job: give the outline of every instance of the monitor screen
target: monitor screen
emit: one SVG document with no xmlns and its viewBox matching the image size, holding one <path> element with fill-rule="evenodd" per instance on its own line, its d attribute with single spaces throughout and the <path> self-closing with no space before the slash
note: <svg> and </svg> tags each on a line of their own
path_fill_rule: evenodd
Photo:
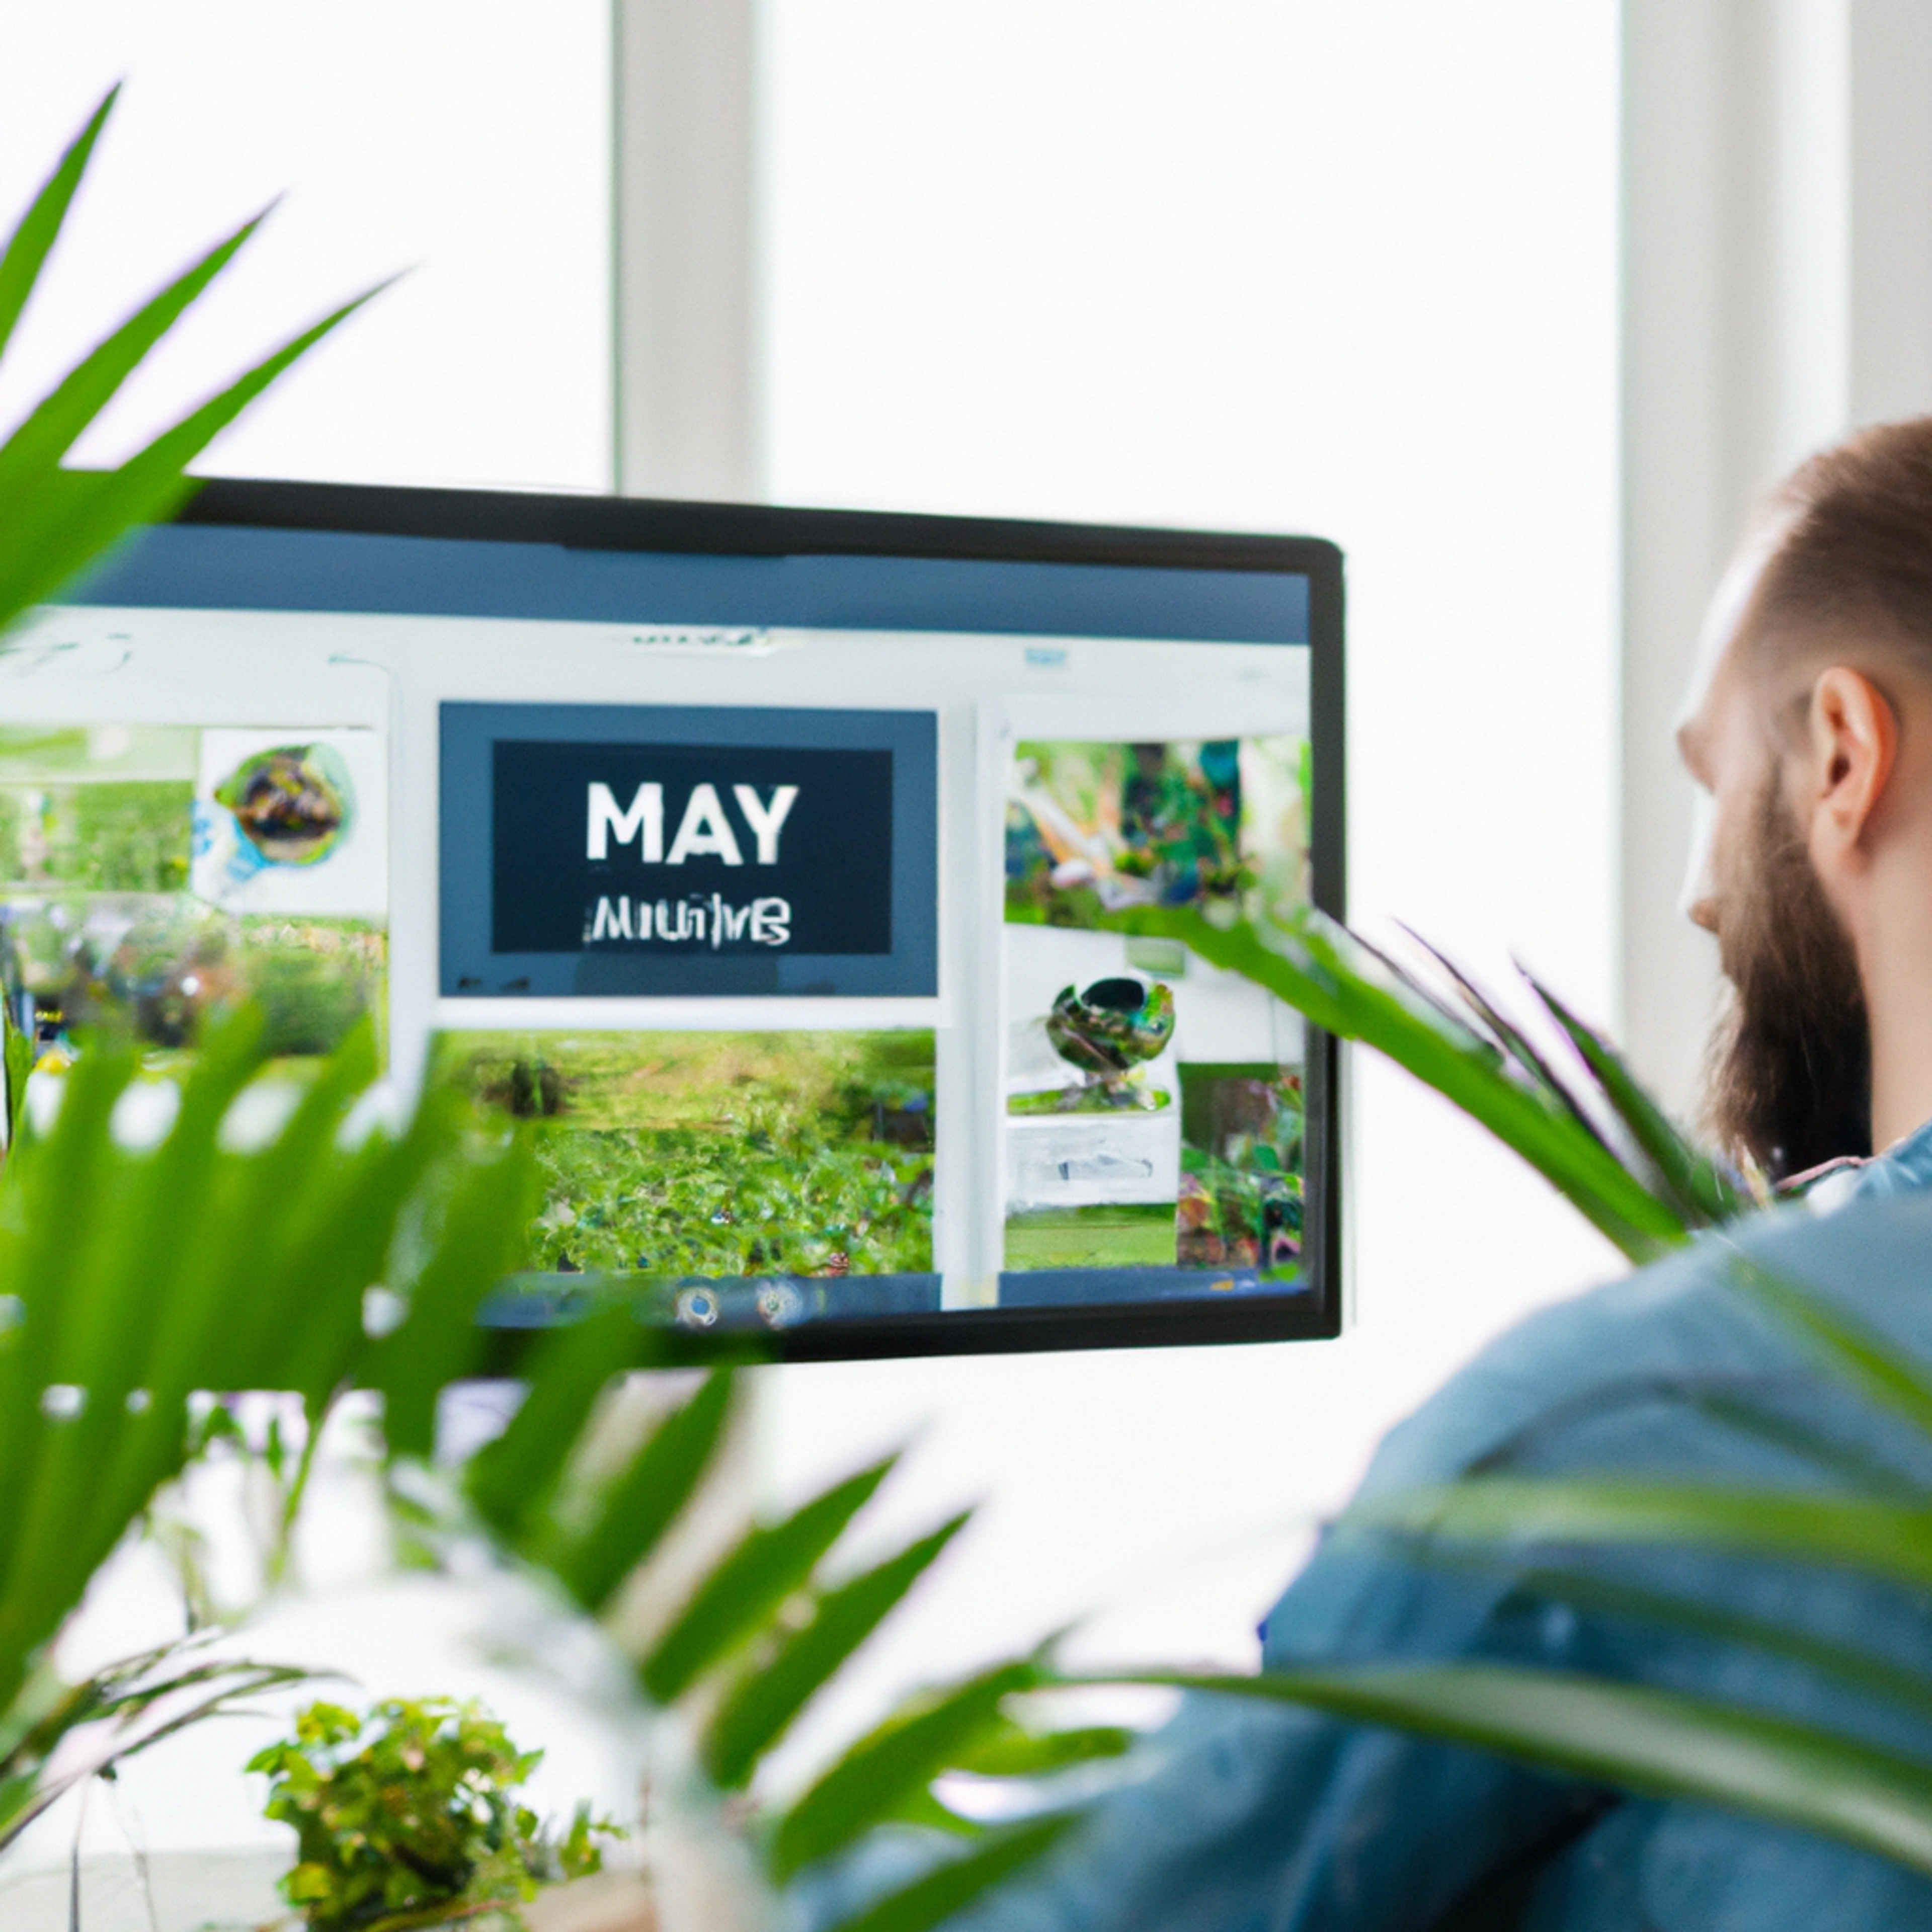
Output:
<svg viewBox="0 0 1932 1932">
<path fill-rule="evenodd" d="M 1108 920 L 1136 905 L 1341 910 L 1341 560 L 1320 541 L 558 498 L 226 482 L 210 485 L 181 523 L 142 535 L 0 655 L 0 975 L 49 1072 L 106 1031 L 134 1036 L 164 1067 L 224 1004 L 252 998 L 288 1078 L 369 1016 L 398 1088 L 453 1080 L 484 1113 L 526 1123 L 544 1182 L 520 1268 L 490 1304 L 500 1324 L 544 1324 L 612 1294 L 694 1342 L 754 1334 L 793 1357 L 1332 1335 L 1340 1325 L 1334 1046 L 1257 985 Z"/>
</svg>

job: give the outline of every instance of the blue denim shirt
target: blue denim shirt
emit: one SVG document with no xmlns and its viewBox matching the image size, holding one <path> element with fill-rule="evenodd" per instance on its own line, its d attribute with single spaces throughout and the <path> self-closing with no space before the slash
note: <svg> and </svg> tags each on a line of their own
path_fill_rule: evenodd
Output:
<svg viewBox="0 0 1932 1932">
<path fill-rule="evenodd" d="M 1640 1801 L 1538 1775 L 1491 1756 L 1305 1713 L 1202 1696 L 1142 1748 L 1142 1774 L 1113 1792 L 1056 1855 L 950 1923 L 984 1932 L 1420 1932 L 1436 1926 L 1546 1932 L 1823 1932 L 1867 1927 L 1932 1932 L 1932 1882 L 1840 1844 L 1697 1805 Z M 1887 1468 L 1923 1490 L 1932 1484 L 1932 1443 L 1821 1372 L 1732 1286 L 1720 1246 L 1708 1238 L 1630 1278 L 1538 1314 L 1500 1338 L 1384 1441 L 1363 1493 L 1392 1493 L 1475 1471 L 1640 1472 L 1832 1490 L 1849 1467 Z M 1345 1660 L 1484 1658 L 1594 1671 L 1834 1723 L 1932 1764 L 1932 1719 L 1876 1699 L 1869 1703 L 1793 1660 L 1540 1598 L 1524 1568 L 1550 1554 L 1470 1565 L 1416 1564 L 1360 1532 L 1332 1534 L 1276 1606 L 1265 1626 L 1264 1667 Z M 1756 1217 L 1737 1244 L 1932 1360 L 1932 1124 L 1829 1189 L 1842 1204 L 1797 1202 Z M 1806 1570 L 1688 1550 L 1640 1550 L 1562 1557 L 1612 1582 L 1671 1591 L 1829 1638 L 1854 1638 L 1870 1652 L 1932 1676 L 1932 1600 L 1850 1570 Z M 823 1924 L 885 1880 L 890 1858 L 822 1880 L 808 1918 Z"/>
<path fill-rule="evenodd" d="M 1932 1122 L 1928 1122 L 1876 1159 L 1854 1167 L 1847 1192 L 1850 1198 L 1879 1199 L 1932 1190 Z"/>
</svg>

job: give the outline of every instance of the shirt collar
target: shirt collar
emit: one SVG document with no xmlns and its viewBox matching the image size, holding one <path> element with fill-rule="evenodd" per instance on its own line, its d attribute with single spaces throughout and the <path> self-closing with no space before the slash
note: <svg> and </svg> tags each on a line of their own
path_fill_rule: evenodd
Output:
<svg viewBox="0 0 1932 1932">
<path fill-rule="evenodd" d="M 1829 1213 L 1853 1200 L 1888 1198 L 1932 1190 L 1932 1120 L 1929 1120 L 1875 1156 L 1864 1160 L 1846 1158 L 1831 1162 L 1786 1185 L 1790 1192 L 1802 1196 L 1816 1212 Z"/>
</svg>

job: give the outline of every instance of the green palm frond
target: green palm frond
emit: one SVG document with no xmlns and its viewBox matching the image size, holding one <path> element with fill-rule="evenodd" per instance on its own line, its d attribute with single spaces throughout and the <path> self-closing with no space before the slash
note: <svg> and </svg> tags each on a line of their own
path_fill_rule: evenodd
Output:
<svg viewBox="0 0 1932 1932">
<path fill-rule="evenodd" d="M 0 1722 L 0 1850 L 68 1791 L 194 1724 L 232 1710 L 241 1700 L 305 1682 L 312 1673 L 300 1668 L 238 1660 L 193 1660 L 205 1642 L 191 1639 L 112 1663 L 76 1684 L 68 1684 L 44 1662 Z"/>
<path fill-rule="evenodd" d="M 481 1138 L 452 1096 L 431 1095 L 402 1129 L 353 1133 L 375 1066 L 373 1037 L 362 1031 L 320 1068 L 278 1136 L 264 1147 L 238 1148 L 224 1126 L 261 1071 L 259 1017 L 244 1012 L 219 1024 L 178 1082 L 173 1123 L 154 1145 L 130 1144 L 118 1126 L 129 1096 L 158 1084 L 133 1053 L 96 1045 L 62 1078 L 56 1118 L 44 1133 L 23 1121 L 0 1176 L 0 1738 L 13 1732 L 0 1777 L 16 1780 L 0 1840 L 40 1804 L 38 1768 L 64 1732 L 134 1710 L 194 1681 L 156 1658 L 69 1688 L 46 1705 L 45 1650 L 78 1606 L 92 1578 L 206 1439 L 196 1407 L 221 1391 L 278 1389 L 300 1394 L 314 1426 L 336 1390 L 355 1384 L 378 1390 L 404 1416 L 420 1410 L 424 1374 L 464 1372 L 482 1355 L 476 1310 L 510 1262 L 537 1186 L 527 1150 Z M 404 1320 L 379 1340 L 365 1327 L 366 1295 L 376 1282 L 403 1299 Z M 274 1681 L 272 1666 L 222 1666 L 236 1686 Z"/>
<path fill-rule="evenodd" d="M 186 466 L 278 378 L 386 284 L 379 284 L 302 329 L 155 437 L 118 468 L 100 472 L 66 468 L 64 460 L 129 379 L 253 237 L 260 216 L 226 236 L 150 298 L 80 360 L 0 445 L 0 633 L 34 604 L 50 597 L 140 524 L 163 520 L 181 508 L 195 488 Z M 118 98 L 119 88 L 110 91 L 66 150 L 0 251 L 0 358 L 3 358 L 57 242 Z"/>
<path fill-rule="evenodd" d="M 1336 1037 L 1369 1045 L 1442 1094 L 1517 1154 L 1633 1260 L 1645 1262 L 1760 1204 L 1746 1179 L 1729 1173 L 1680 1132 L 1648 1096 L 1609 1044 L 1527 975 L 1526 989 L 1576 1059 L 1568 1068 L 1534 1043 L 1471 979 L 1438 954 L 1450 988 L 1441 993 L 1358 936 L 1311 908 L 1286 926 L 1236 918 L 1221 924 L 1190 908 L 1138 908 L 1106 916 L 1106 925 L 1127 934 L 1178 940 L 1210 964 L 1248 977 Z"/>
<path fill-rule="evenodd" d="M 808 1702 L 878 1628 L 970 1519 L 963 1513 L 849 1580 L 821 1590 L 798 1628 L 783 1631 L 757 1663 L 746 1664 L 728 1684 L 703 1735 L 706 1769 L 722 1790 L 740 1789 L 747 1784 L 758 1764 Z"/>
<path fill-rule="evenodd" d="M 1932 1874 L 1932 1768 L 1825 1726 L 1801 1724 L 1722 1701 L 1557 1671 L 1475 1663 L 1360 1666 L 1232 1676 L 1156 1671 L 1135 1674 L 1130 1681 L 1299 1706 L 1488 1750 L 1540 1768 L 1649 1795 L 1714 1802 L 1750 1815 L 1818 1832 Z"/>
</svg>

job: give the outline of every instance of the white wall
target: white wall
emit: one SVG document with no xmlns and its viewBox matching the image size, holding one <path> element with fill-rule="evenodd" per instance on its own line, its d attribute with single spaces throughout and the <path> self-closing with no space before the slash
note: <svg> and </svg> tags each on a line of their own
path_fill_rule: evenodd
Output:
<svg viewBox="0 0 1932 1932">
<path fill-rule="evenodd" d="M 764 174 L 770 490 L 778 500 L 1307 531 L 1336 538 L 1348 553 L 1352 908 L 1372 925 L 1392 913 L 1492 968 L 1516 948 L 1592 1014 L 1615 1017 L 1617 477 L 1617 8 L 1607 0 L 1474 0 L 1452 7 L 1399 0 L 1222 0 L 1186 8 L 1159 0 L 767 0 Z M 1102 1607 L 1088 1652 L 1253 1658 L 1253 1624 L 1288 1570 L 1311 1519 L 1342 1499 L 1383 1429 L 1522 1310 L 1612 1271 L 1613 1256 L 1479 1135 L 1382 1068 L 1356 1068 L 1354 1324 L 1337 1344 L 796 1367 L 772 1374 L 766 1449 L 777 1488 L 795 1495 L 880 1444 L 920 1437 L 890 1508 L 902 1524 L 984 1496 L 982 1516 L 846 1695 L 847 1717 L 889 1685 L 942 1671 Z"/>
<path fill-rule="evenodd" d="M 608 22 L 604 0 L 0 0 L 0 224 L 10 224 L 107 86 L 124 77 L 124 93 L 0 382 L 0 423 L 16 419 L 92 341 L 230 228 L 284 192 L 283 206 L 80 451 L 82 460 L 110 460 L 286 336 L 386 274 L 410 272 L 216 445 L 201 467 L 219 473 L 380 482 L 607 489 L 611 478 Z"/>
</svg>

